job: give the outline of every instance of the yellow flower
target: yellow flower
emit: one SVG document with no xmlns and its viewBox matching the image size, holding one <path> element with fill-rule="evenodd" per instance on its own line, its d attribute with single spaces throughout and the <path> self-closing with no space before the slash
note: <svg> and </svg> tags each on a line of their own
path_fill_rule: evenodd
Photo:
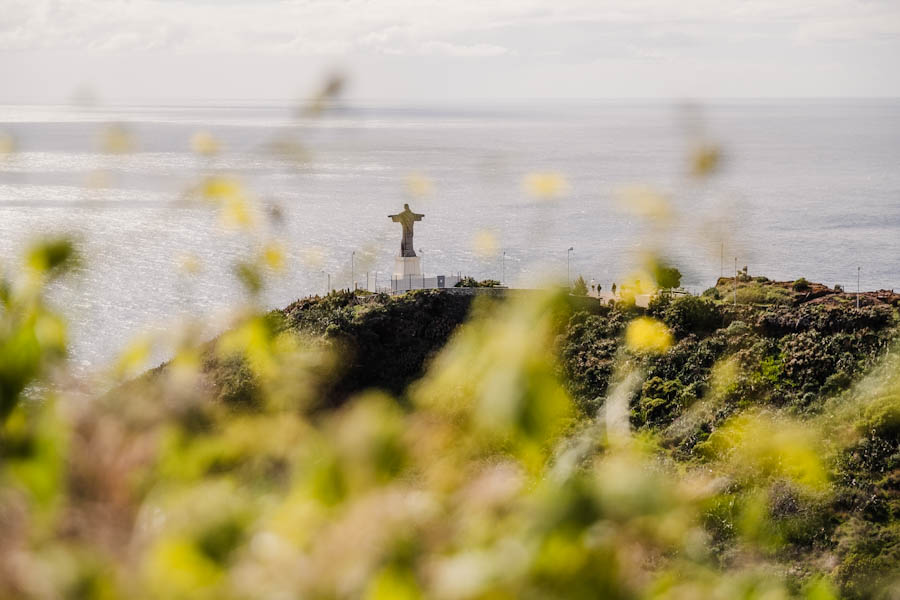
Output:
<svg viewBox="0 0 900 600">
<path fill-rule="evenodd" d="M 5 155 L 10 154 L 15 150 L 15 141 L 12 135 L 8 134 L 4 132 L 0 132 L 0 157 Z"/>
<path fill-rule="evenodd" d="M 189 253 L 185 253 L 177 258 L 177 264 L 179 271 L 185 274 L 192 275 L 199 273 L 202 269 L 202 264 L 199 258 L 195 254 Z"/>
<path fill-rule="evenodd" d="M 655 278 L 652 272 L 644 269 L 636 269 L 630 273 L 623 282 L 621 288 L 622 294 L 640 295 L 649 294 L 655 294 L 658 288 L 655 283 Z"/>
<path fill-rule="evenodd" d="M 209 201 L 219 204 L 221 212 L 221 220 L 227 227 L 248 228 L 253 226 L 255 222 L 252 206 L 242 186 L 236 180 L 225 177 L 209 177 L 200 185 L 200 195 Z"/>
<path fill-rule="evenodd" d="M 823 451 L 820 441 L 812 430 L 791 419 L 779 418 L 760 412 L 748 412 L 734 417 L 711 434 L 707 441 L 698 446 L 698 451 L 704 455 L 728 460 L 750 480 L 758 480 L 762 477 L 787 478 L 812 489 L 821 489 L 828 482 L 828 474 L 820 457 Z"/>
<path fill-rule="evenodd" d="M 406 190 L 409 195 L 415 197 L 422 197 L 431 195 L 433 191 L 433 184 L 430 179 L 420 174 L 412 174 L 406 177 Z"/>
<path fill-rule="evenodd" d="M 673 337 L 666 325 L 659 321 L 648 317 L 640 317 L 630 322 L 626 331 L 626 344 L 632 351 L 642 353 L 654 353 L 658 354 L 666 352 L 671 346 L 673 342 Z"/>
<path fill-rule="evenodd" d="M 550 172 L 545 173 L 533 173 L 526 176 L 524 180 L 524 187 L 527 192 L 536 197 L 543 199 L 548 199 L 557 198 L 566 194 L 569 190 L 569 185 L 564 176 L 558 173 Z"/>
<path fill-rule="evenodd" d="M 243 196 L 243 190 L 240 184 L 236 180 L 224 177 L 208 177 L 202 184 L 200 189 L 202 196 L 209 200 L 218 201 L 231 197 Z"/>
<path fill-rule="evenodd" d="M 693 153 L 691 157 L 691 174 L 697 177 L 700 177 L 712 174 L 720 165 L 722 161 L 722 154 L 719 147 L 712 145 L 700 145 Z"/>
<path fill-rule="evenodd" d="M 132 341 L 120 354 L 116 366 L 116 371 L 119 376 L 133 376 L 139 373 L 146 368 L 146 364 L 150 357 L 152 352 L 153 340 L 147 336 L 143 336 Z"/>
<path fill-rule="evenodd" d="M 106 127 L 102 133 L 102 147 L 105 152 L 109 153 L 120 154 L 134 151 L 136 144 L 133 136 L 130 131 L 121 125 L 115 124 Z"/>
<path fill-rule="evenodd" d="M 497 255 L 499 248 L 499 244 L 494 234 L 488 231 L 482 230 L 476 234 L 473 244 L 476 254 L 483 258 L 488 258 Z"/>
<path fill-rule="evenodd" d="M 250 207 L 244 198 L 240 197 L 230 197 L 225 200 L 222 209 L 222 221 L 226 226 L 240 228 L 247 228 L 253 225 L 254 221 Z"/>
<path fill-rule="evenodd" d="M 267 245 L 263 250 L 263 260 L 268 267 L 276 271 L 283 271 L 285 264 L 285 255 L 283 247 L 281 244 L 274 242 Z"/>
<path fill-rule="evenodd" d="M 57 316 L 47 313 L 39 314 L 35 320 L 34 327 L 34 333 L 36 338 L 42 346 L 49 348 L 65 348 L 67 338 L 65 322 Z"/>
</svg>

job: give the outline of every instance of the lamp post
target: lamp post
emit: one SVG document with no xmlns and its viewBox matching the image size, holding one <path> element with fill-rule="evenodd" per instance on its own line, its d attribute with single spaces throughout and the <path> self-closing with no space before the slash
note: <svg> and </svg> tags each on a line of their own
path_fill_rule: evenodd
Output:
<svg viewBox="0 0 900 600">
<path fill-rule="evenodd" d="M 567 285 L 570 289 L 571 287 L 570 262 L 570 258 L 571 254 L 574 250 L 574 247 L 569 247 L 567 251 Z"/>
<path fill-rule="evenodd" d="M 331 285 L 330 280 L 331 274 L 323 270 L 319 271 L 323 274 L 326 274 L 327 278 L 327 281 L 326 296 L 330 293 Z"/>
<path fill-rule="evenodd" d="M 733 302 L 736 307 L 737 304 L 737 282 L 738 278 L 737 263 L 737 259 L 735 256 L 734 261 L 734 275 L 733 298 Z"/>
<path fill-rule="evenodd" d="M 419 247 L 418 251 L 421 256 L 422 278 L 422 289 L 425 289 L 425 281 L 424 258 L 424 249 L 420 248 Z"/>
<path fill-rule="evenodd" d="M 355 251 L 351 251 L 351 291 L 355 291 L 356 286 L 355 281 Z"/>
</svg>

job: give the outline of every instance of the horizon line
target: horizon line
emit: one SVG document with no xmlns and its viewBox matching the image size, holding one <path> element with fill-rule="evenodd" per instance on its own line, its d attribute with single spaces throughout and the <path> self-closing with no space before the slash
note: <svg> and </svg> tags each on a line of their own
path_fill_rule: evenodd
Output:
<svg viewBox="0 0 900 600">
<path fill-rule="evenodd" d="M 854 101 L 900 101 L 900 95 L 890 95 L 860 96 L 849 95 L 843 96 L 658 96 L 550 97 L 506 97 L 420 98 L 375 96 L 343 97 L 337 100 L 334 105 L 390 104 L 404 106 L 426 106 L 462 104 L 523 104 L 606 103 L 620 103 L 627 102 L 673 104 L 695 104 L 729 102 L 805 102 Z M 65 101 L 12 100 L 0 99 L 0 106 L 34 106 L 92 108 L 117 107 L 214 105 L 245 104 L 290 106 L 308 101 L 309 97 L 273 97 L 269 98 L 211 97 L 178 98 L 167 98 L 124 99 L 86 103 L 75 100 Z"/>
</svg>

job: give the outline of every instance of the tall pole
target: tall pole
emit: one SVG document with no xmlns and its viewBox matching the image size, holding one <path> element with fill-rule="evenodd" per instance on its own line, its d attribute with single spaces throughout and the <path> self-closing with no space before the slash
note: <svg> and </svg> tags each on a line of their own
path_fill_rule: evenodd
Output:
<svg viewBox="0 0 900 600">
<path fill-rule="evenodd" d="M 724 242 L 721 243 L 720 252 L 720 277 L 721 279 L 724 275 Z"/>
<path fill-rule="evenodd" d="M 505 250 L 502 254 L 501 273 L 501 284 L 505 284 L 505 261 L 506 253 Z"/>
<path fill-rule="evenodd" d="M 356 286 L 355 281 L 355 250 L 351 254 L 351 291 L 355 291 Z"/>
<path fill-rule="evenodd" d="M 858 265 L 857 272 L 857 289 L 856 306 L 857 310 L 860 306 L 860 268 Z"/>
<path fill-rule="evenodd" d="M 369 276 L 369 271 L 366 271 L 366 279 L 367 283 L 366 288 L 367 291 L 371 291 L 370 287 Z"/>
<path fill-rule="evenodd" d="M 737 263 L 737 259 L 735 256 L 734 261 L 734 284 L 733 288 L 734 292 L 734 305 L 737 306 L 737 282 L 738 278 Z"/>
<path fill-rule="evenodd" d="M 574 251 L 574 247 L 570 247 L 567 251 L 567 287 L 571 288 L 570 262 L 570 254 Z"/>
</svg>

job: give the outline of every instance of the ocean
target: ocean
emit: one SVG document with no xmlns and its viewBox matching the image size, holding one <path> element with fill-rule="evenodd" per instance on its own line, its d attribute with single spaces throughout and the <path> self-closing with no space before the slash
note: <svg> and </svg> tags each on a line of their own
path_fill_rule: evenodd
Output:
<svg viewBox="0 0 900 600">
<path fill-rule="evenodd" d="M 529 287 L 580 275 L 605 287 L 623 280 L 646 251 L 658 251 L 684 273 L 683 284 L 698 293 L 737 266 L 773 279 L 805 278 L 855 291 L 858 266 L 862 289 L 900 288 L 900 100 L 732 101 L 694 104 L 646 101 L 527 103 L 416 107 L 346 102 L 316 117 L 300 116 L 290 104 L 82 107 L 60 106 L 0 106 L 0 134 L 15 141 L 15 151 L 0 159 L 0 264 L 12 271 L 29 239 L 55 233 L 74 234 L 85 254 L 85 267 L 52 289 L 52 301 L 71 322 L 72 360 L 78 370 L 102 367 L 138 333 L 168 331 L 177 319 L 215 315 L 247 299 L 231 269 L 262 240 L 281 240 L 287 262 L 283 273 L 269 278 L 261 300 L 268 307 L 281 307 L 302 296 L 324 292 L 329 276 L 333 287 L 350 287 L 351 267 L 358 286 L 388 285 L 401 231 L 386 215 L 402 210 L 404 202 L 427 217 L 414 230 L 426 276 L 459 273 Z M 223 228 L 210 207 L 187 200 L 187 192 L 211 174 L 238 180 L 264 212 L 253 235 Z M 622 207 L 622 192 L 635 186 L 649 187 L 668 198 L 674 214 L 665 225 L 651 225 Z M 707 179 L 690 176 L 690 154 L 698 144 L 715 145 L 722 150 L 722 168 Z M 554 173 L 566 179 L 565 193 L 553 199 L 534 197 L 522 182 L 535 173 Z M 133 148 L 121 155 L 103 152 L 104 131 L 114 123 L 127 132 Z M 200 130 L 214 135 L 222 150 L 212 158 L 192 152 L 190 140 Z"/>
</svg>

